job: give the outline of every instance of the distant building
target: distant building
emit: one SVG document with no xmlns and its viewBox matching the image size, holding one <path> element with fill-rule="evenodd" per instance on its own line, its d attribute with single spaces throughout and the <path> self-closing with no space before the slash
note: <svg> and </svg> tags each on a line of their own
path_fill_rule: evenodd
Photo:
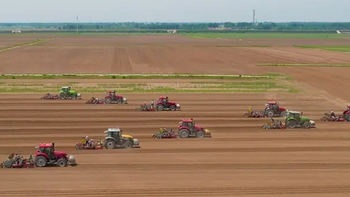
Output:
<svg viewBox="0 0 350 197">
<path fill-rule="evenodd" d="M 336 30 L 337 34 L 350 34 L 350 30 L 337 30 L 337 32 Z"/>
<path fill-rule="evenodd" d="M 15 34 L 20 34 L 21 32 L 21 30 L 12 30 L 12 33 Z"/>
<path fill-rule="evenodd" d="M 176 31 L 178 30 L 167 30 L 168 33 L 173 33 L 173 34 L 178 32 Z"/>
</svg>

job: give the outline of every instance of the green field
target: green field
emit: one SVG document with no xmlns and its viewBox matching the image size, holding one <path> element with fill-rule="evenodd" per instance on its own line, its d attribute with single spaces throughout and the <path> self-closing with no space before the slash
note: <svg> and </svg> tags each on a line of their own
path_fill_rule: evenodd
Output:
<svg viewBox="0 0 350 197">
<path fill-rule="evenodd" d="M 307 39 L 333 39 L 345 37 L 349 37 L 350 35 L 340 34 L 335 34 L 337 33 L 332 34 L 324 33 L 187 33 L 182 35 L 188 36 L 192 38 L 286 38 Z"/>
<path fill-rule="evenodd" d="M 268 73 L 261 75 L 214 75 L 192 74 L 4 74 L 0 75 L 0 79 L 291 79 L 291 77 L 282 74 L 274 73 Z"/>
<path fill-rule="evenodd" d="M 312 49 L 316 49 L 327 50 L 331 51 L 346 52 L 350 52 L 350 46 L 297 46 L 301 48 Z"/>
<path fill-rule="evenodd" d="M 64 80 L 60 79 L 32 79 L 27 81 L 19 79 L 2 79 L 0 83 L 0 93 L 44 93 L 49 92 L 53 93 L 58 92 L 62 86 L 69 86 L 81 93 L 105 92 L 114 89 L 122 93 L 131 93 L 135 92 L 140 93 L 147 93 L 151 92 L 158 93 L 201 93 L 224 92 L 249 92 L 253 93 L 266 92 L 297 92 L 297 90 L 286 82 L 287 78 L 275 78 L 262 78 L 258 79 L 252 78 L 217 79 L 185 80 L 180 81 L 174 80 L 165 81 L 163 80 L 153 80 L 145 79 L 140 82 L 140 80 L 136 81 L 119 79 L 94 79 L 94 81 L 77 79 Z"/>
<path fill-rule="evenodd" d="M 350 64 L 259 64 L 258 66 L 275 67 L 350 67 Z"/>
</svg>

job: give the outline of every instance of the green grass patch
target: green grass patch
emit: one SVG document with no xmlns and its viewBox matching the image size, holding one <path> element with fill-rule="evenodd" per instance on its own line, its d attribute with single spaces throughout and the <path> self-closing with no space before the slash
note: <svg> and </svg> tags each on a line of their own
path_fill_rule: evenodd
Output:
<svg viewBox="0 0 350 197">
<path fill-rule="evenodd" d="M 276 73 L 268 73 L 263 75 L 211 75 L 189 74 L 4 74 L 0 75 L 0 79 L 287 79 L 288 76 Z"/>
<path fill-rule="evenodd" d="M 52 40 L 53 39 L 47 39 L 43 40 L 39 40 L 32 42 L 23 44 L 13 45 L 9 47 L 2 48 L 1 47 L 0 52 L 2 52 L 14 49 L 23 47 L 32 46 L 38 45 Z"/>
<path fill-rule="evenodd" d="M 261 66 L 278 67 L 350 67 L 350 64 L 261 64 L 257 66 Z"/>
<path fill-rule="evenodd" d="M 350 36 L 345 34 L 341 34 L 313 33 L 184 33 L 180 35 L 184 35 L 193 38 L 243 38 L 241 39 L 248 38 L 286 38 L 305 39 L 332 39 L 345 37 L 349 37 Z"/>
<path fill-rule="evenodd" d="M 318 49 L 331 51 L 344 52 L 350 52 L 350 46 L 296 46 L 298 47 L 308 49 Z"/>
<path fill-rule="evenodd" d="M 139 83 L 131 84 L 110 84 L 88 83 L 78 83 L 71 87 L 80 93 L 100 93 L 105 92 L 108 90 L 116 90 L 121 93 L 137 92 L 142 93 L 152 92 L 159 93 L 196 92 L 210 93 L 211 92 L 294 92 L 295 90 L 291 87 L 278 84 L 278 81 L 265 81 L 257 82 L 251 81 L 219 82 L 198 82 L 178 83 L 174 82 L 164 83 L 145 83 L 137 84 Z M 48 92 L 55 93 L 59 93 L 60 87 L 66 85 L 66 83 L 46 83 L 42 84 L 34 83 L 14 83 L 4 83 L 0 85 L 0 93 L 21 92 L 30 93 L 28 92 L 44 93 Z"/>
</svg>

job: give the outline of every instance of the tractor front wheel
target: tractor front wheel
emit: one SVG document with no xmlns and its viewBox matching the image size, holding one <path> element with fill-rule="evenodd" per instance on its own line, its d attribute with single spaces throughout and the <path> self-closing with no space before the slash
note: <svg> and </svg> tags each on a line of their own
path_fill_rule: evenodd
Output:
<svg viewBox="0 0 350 197">
<path fill-rule="evenodd" d="M 129 149 L 132 148 L 132 142 L 129 140 L 125 142 L 123 146 L 125 149 Z"/>
<path fill-rule="evenodd" d="M 287 127 L 290 128 L 295 128 L 297 126 L 297 122 L 295 120 L 291 120 L 287 122 Z"/>
<path fill-rule="evenodd" d="M 67 165 L 67 160 L 63 158 L 62 158 L 58 159 L 58 160 L 56 164 L 58 167 L 66 167 Z"/>
<path fill-rule="evenodd" d="M 47 164 L 47 159 L 43 156 L 39 156 L 37 157 L 36 157 L 35 161 L 35 165 L 38 167 L 45 167 Z"/>
<path fill-rule="evenodd" d="M 171 105 L 170 108 L 171 111 L 176 111 L 176 106 L 175 105 Z"/>
<path fill-rule="evenodd" d="M 204 138 L 205 136 L 205 132 L 204 131 L 200 131 L 198 132 L 197 133 L 197 138 Z"/>
<path fill-rule="evenodd" d="M 304 121 L 303 128 L 308 129 L 312 126 L 311 125 L 309 121 L 305 122 Z"/>
<path fill-rule="evenodd" d="M 183 129 L 178 132 L 180 138 L 188 138 L 189 136 L 189 131 L 185 129 Z"/>
<path fill-rule="evenodd" d="M 105 148 L 108 149 L 114 149 L 115 148 L 115 144 L 116 144 L 114 140 L 108 140 L 105 144 Z"/>
</svg>

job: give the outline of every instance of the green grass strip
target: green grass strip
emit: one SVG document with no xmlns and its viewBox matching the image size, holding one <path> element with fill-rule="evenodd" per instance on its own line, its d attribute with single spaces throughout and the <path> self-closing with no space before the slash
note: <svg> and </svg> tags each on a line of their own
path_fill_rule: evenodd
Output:
<svg viewBox="0 0 350 197">
<path fill-rule="evenodd" d="M 33 42 L 23 44 L 13 45 L 12 46 L 0 49 L 0 52 L 2 52 L 15 49 L 18 48 L 29 46 L 33 46 L 41 44 L 45 42 L 51 41 L 53 39 L 46 39 L 44 40 L 40 40 Z"/>
<path fill-rule="evenodd" d="M 331 51 L 344 52 L 350 52 L 350 46 L 296 46 L 298 47 L 306 49 L 318 49 Z"/>
<path fill-rule="evenodd" d="M 269 73 L 262 75 L 214 75 L 192 74 L 4 74 L 0 75 L 0 79 L 287 79 L 288 77 L 284 75 L 275 73 Z"/>
<path fill-rule="evenodd" d="M 276 67 L 350 67 L 350 64 L 260 64 L 257 66 L 261 66 Z"/>
<path fill-rule="evenodd" d="M 201 39 L 206 38 L 239 38 L 243 39 L 252 38 L 286 38 L 305 39 L 332 39 L 346 37 L 350 37 L 350 35 L 343 34 L 339 34 L 333 33 L 335 34 L 321 33 L 181 33 L 181 35 L 188 36 L 188 37 Z"/>
</svg>

